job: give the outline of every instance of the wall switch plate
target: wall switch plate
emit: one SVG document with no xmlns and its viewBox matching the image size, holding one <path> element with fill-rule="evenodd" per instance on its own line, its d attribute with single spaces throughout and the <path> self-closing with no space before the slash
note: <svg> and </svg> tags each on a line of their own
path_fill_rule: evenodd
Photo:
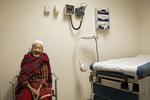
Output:
<svg viewBox="0 0 150 100">
<path fill-rule="evenodd" d="M 47 5 L 43 8 L 45 8 L 45 13 L 50 13 L 50 7 L 51 6 Z"/>
<path fill-rule="evenodd" d="M 55 6 L 55 14 L 61 13 L 60 12 L 60 6 L 61 5 L 57 4 Z"/>
</svg>

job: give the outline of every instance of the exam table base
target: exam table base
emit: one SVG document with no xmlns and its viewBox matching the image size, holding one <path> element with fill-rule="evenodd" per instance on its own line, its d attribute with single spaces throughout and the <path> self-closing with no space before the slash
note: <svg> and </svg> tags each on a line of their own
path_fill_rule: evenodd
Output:
<svg viewBox="0 0 150 100">
<path fill-rule="evenodd" d="M 150 100 L 150 76 L 147 76 L 143 78 L 139 79 L 129 79 L 131 78 L 124 79 L 113 77 L 111 77 L 103 75 L 98 75 L 92 72 L 90 76 L 90 82 L 92 82 L 93 88 L 93 100 Z M 132 91 L 131 88 L 129 90 L 129 86 L 128 83 L 132 84 L 133 85 L 132 87 Z M 94 77 L 96 78 L 93 78 Z"/>
</svg>

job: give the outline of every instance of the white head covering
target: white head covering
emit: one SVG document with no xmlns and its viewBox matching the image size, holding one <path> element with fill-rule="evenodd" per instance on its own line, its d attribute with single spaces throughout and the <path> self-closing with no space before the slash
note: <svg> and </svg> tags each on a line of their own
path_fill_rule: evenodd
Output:
<svg viewBox="0 0 150 100">
<path fill-rule="evenodd" d="M 36 44 L 34 43 L 40 43 L 43 47 L 43 42 L 39 40 L 35 40 L 32 45 Z"/>
<path fill-rule="evenodd" d="M 42 41 L 38 40 L 34 40 L 36 41 L 33 41 L 32 46 L 35 44 L 35 43 L 39 43 L 40 44 L 43 46 L 44 46 Z M 32 47 L 31 46 L 30 51 L 31 52 L 32 51 Z"/>
</svg>

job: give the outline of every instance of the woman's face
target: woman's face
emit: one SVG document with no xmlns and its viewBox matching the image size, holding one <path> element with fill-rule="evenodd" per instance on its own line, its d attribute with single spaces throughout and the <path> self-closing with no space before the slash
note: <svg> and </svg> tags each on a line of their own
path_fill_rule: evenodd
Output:
<svg viewBox="0 0 150 100">
<path fill-rule="evenodd" d="M 43 50 L 43 46 L 39 43 L 35 43 L 32 47 L 32 53 L 34 57 L 38 57 L 42 54 Z"/>
</svg>

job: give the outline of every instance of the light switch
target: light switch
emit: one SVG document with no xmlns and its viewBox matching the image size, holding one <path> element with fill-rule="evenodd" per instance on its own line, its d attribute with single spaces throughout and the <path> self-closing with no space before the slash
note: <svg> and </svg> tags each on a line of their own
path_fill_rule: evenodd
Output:
<svg viewBox="0 0 150 100">
<path fill-rule="evenodd" d="M 45 13 L 50 13 L 50 6 L 46 5 L 45 8 Z"/>
</svg>

